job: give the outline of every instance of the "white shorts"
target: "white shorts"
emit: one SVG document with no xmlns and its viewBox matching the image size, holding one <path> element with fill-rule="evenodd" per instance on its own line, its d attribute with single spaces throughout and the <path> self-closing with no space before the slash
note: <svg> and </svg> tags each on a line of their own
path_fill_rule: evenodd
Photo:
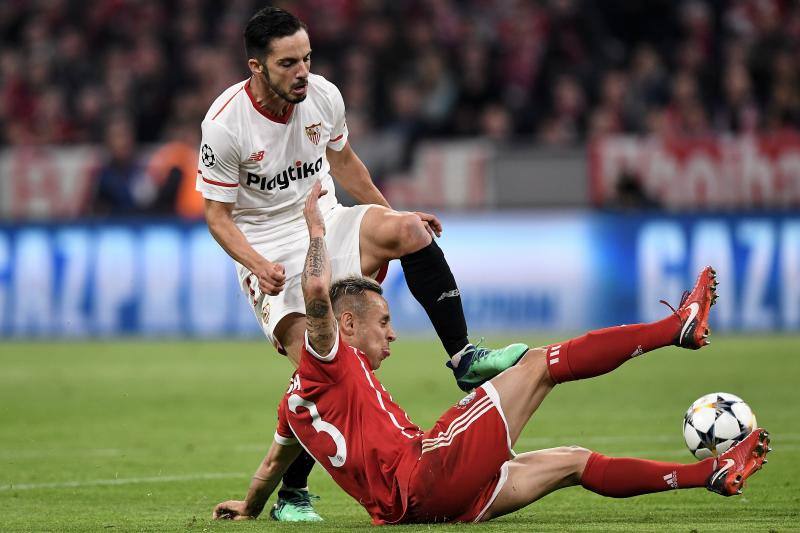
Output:
<svg viewBox="0 0 800 533">
<path fill-rule="evenodd" d="M 301 285 L 301 277 L 308 249 L 309 241 L 307 232 L 303 232 L 296 240 L 272 249 L 256 248 L 259 253 L 272 262 L 281 263 L 285 269 L 286 280 L 283 290 L 276 296 L 262 294 L 259 288 L 257 278 L 247 269 L 237 263 L 237 271 L 242 289 L 264 334 L 273 345 L 279 346 L 273 332 L 281 319 L 292 313 L 306 314 Z M 325 240 L 331 267 L 332 281 L 352 275 L 362 275 L 360 251 L 360 227 L 362 219 L 371 205 L 360 205 L 352 207 L 337 206 L 325 214 L 326 233 Z"/>
</svg>

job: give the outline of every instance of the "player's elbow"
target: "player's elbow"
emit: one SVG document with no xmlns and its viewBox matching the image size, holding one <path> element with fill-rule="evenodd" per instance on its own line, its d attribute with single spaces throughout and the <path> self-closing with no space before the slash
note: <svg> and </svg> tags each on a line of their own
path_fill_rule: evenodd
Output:
<svg viewBox="0 0 800 533">
<path fill-rule="evenodd" d="M 210 214 L 207 210 L 205 216 L 207 226 L 210 234 L 215 237 L 216 237 L 221 233 L 221 229 L 223 222 L 216 216 Z"/>
<path fill-rule="evenodd" d="M 302 281 L 302 289 L 305 301 L 308 302 L 327 299 L 328 297 L 329 284 L 326 280 L 320 277 L 305 277 Z"/>
<path fill-rule="evenodd" d="M 280 461 L 274 458 L 273 459 L 269 459 L 264 463 L 262 472 L 264 477 L 269 480 L 280 478 L 282 477 L 285 469 L 285 465 Z"/>
<path fill-rule="evenodd" d="M 232 218 L 230 210 L 225 204 L 218 202 L 206 199 L 204 207 L 204 213 L 205 219 L 211 233 L 219 232 L 223 225 L 227 223 L 232 222 Z"/>
</svg>

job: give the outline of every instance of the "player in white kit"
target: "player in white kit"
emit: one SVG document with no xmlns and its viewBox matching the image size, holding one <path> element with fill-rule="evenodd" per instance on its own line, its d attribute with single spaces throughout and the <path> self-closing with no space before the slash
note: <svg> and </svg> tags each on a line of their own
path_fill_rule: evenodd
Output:
<svg viewBox="0 0 800 533">
<path fill-rule="evenodd" d="M 445 258 L 432 236 L 441 234 L 441 224 L 434 215 L 393 211 L 372 182 L 368 170 L 349 146 L 344 103 L 338 88 L 323 77 L 309 73 L 311 48 L 305 25 L 289 12 L 272 7 L 260 10 L 249 21 L 243 33 L 251 77 L 228 88 L 212 104 L 202 124 L 202 136 L 196 188 L 204 195 L 206 218 L 211 234 L 235 261 L 240 284 L 266 337 L 297 366 L 304 340 L 305 308 L 300 283 L 309 238 L 303 215 L 304 201 L 317 178 L 328 192 L 319 202 L 327 230 L 326 238 L 334 279 L 356 274 L 379 277 L 389 260 L 400 258 L 409 288 L 428 314 L 449 356 L 458 386 L 467 391 L 517 361 L 525 352 L 516 346 L 492 351 L 469 343 L 459 291 Z M 305 453 L 288 469 L 272 517 L 281 520 L 321 520 L 312 509 L 305 484 L 314 460 Z M 344 208 L 337 202 L 332 174 L 343 188 L 362 205 Z"/>
</svg>

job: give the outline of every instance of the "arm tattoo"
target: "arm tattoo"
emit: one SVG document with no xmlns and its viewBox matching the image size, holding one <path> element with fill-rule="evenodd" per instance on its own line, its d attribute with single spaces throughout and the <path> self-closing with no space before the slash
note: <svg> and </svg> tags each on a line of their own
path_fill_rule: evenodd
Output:
<svg viewBox="0 0 800 533">
<path fill-rule="evenodd" d="M 333 346 L 335 335 L 335 328 L 330 301 L 326 294 L 323 299 L 309 294 L 305 293 L 306 284 L 316 278 L 322 278 L 327 291 L 330 281 L 330 268 L 323 237 L 311 238 L 301 281 L 304 289 L 304 296 L 306 301 L 306 317 L 309 340 L 313 348 L 321 353 L 327 353 Z"/>
<path fill-rule="evenodd" d="M 306 303 L 306 313 L 307 327 L 309 334 L 309 339 L 312 345 L 315 349 L 319 348 L 323 353 L 329 351 L 332 347 L 335 339 L 335 335 L 331 313 L 330 301 L 326 300 L 315 299 Z"/>
<path fill-rule="evenodd" d="M 327 259 L 324 241 L 322 237 L 319 237 L 311 239 L 306 260 L 306 264 L 303 273 L 303 279 L 305 280 L 311 277 L 321 277 L 325 272 L 327 264 Z"/>
<path fill-rule="evenodd" d="M 309 318 L 317 319 L 321 319 L 326 317 L 330 309 L 330 303 L 327 301 L 319 299 L 309 301 L 306 305 L 306 313 Z"/>
</svg>

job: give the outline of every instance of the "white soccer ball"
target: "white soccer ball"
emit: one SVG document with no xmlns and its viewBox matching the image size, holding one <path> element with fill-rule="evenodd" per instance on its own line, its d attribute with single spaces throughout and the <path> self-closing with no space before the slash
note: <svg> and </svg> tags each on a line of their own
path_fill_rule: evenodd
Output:
<svg viewBox="0 0 800 533">
<path fill-rule="evenodd" d="M 750 407 L 741 398 L 729 393 L 719 392 L 705 395 L 694 402 L 689 408 L 684 416 L 683 431 L 686 444 L 693 455 L 699 460 L 720 455 L 726 451 L 735 443 L 741 440 L 756 428 L 756 419 Z"/>
</svg>

